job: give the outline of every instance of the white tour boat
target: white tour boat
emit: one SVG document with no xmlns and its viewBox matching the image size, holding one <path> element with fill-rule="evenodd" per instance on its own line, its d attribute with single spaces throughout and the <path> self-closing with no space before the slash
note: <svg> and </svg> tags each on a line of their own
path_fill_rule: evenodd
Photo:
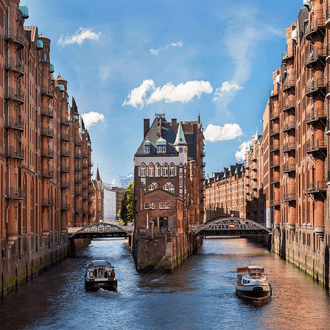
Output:
<svg viewBox="0 0 330 330">
<path fill-rule="evenodd" d="M 264 268 L 259 266 L 248 266 L 243 268 L 237 268 L 237 281 L 235 284 L 236 292 L 237 296 L 250 300 L 260 302 L 266 300 L 270 298 L 272 294 L 272 289 L 264 272 Z"/>
<path fill-rule="evenodd" d="M 113 266 L 108 262 L 104 260 L 92 260 L 87 266 L 85 277 L 85 288 L 87 291 L 92 290 L 97 290 L 101 288 L 109 290 L 117 290 L 117 280 L 115 274 L 115 270 Z"/>
</svg>

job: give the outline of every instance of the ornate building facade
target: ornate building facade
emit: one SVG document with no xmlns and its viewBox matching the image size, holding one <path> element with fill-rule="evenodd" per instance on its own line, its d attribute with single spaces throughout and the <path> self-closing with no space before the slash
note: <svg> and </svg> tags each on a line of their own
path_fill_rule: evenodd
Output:
<svg viewBox="0 0 330 330">
<path fill-rule="evenodd" d="M 136 206 L 135 210 L 134 237 L 134 248 L 133 253 L 138 271 L 148 268 L 163 268 L 171 271 L 177 266 L 193 251 L 193 239 L 191 233 L 192 226 L 203 222 L 203 155 L 203 135 L 200 120 L 178 124 L 176 119 L 172 119 L 170 123 L 161 115 L 157 115 L 150 128 L 149 118 L 144 120 L 144 133 L 143 140 L 134 157 L 135 172 L 134 173 Z"/>
<path fill-rule="evenodd" d="M 70 106 L 67 90 L 67 81 L 59 76 L 56 80 L 53 75 L 54 68 L 50 60 L 50 39 L 38 33 L 38 28 L 34 26 L 23 26 L 28 16 L 28 7 L 19 7 L 19 0 L 0 0 L 0 6 L 0 224 L 0 243 L 2 258 L 0 269 L 2 276 L 0 290 L 5 293 L 18 282 L 26 280 L 65 255 L 68 247 L 68 227 L 87 224 L 91 221 L 88 213 L 91 196 L 88 191 L 91 180 L 91 140 L 73 98 Z"/>
</svg>

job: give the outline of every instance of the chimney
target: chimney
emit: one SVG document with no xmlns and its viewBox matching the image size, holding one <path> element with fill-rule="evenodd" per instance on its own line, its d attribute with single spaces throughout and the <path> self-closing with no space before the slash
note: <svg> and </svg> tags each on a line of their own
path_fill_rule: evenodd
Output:
<svg viewBox="0 0 330 330">
<path fill-rule="evenodd" d="M 149 130 L 150 119 L 148 118 L 146 119 L 144 119 L 144 139 L 147 134 Z"/>
<path fill-rule="evenodd" d="M 172 118 L 171 121 L 171 126 L 173 130 L 174 128 L 175 127 L 177 123 L 177 119 L 176 118 Z"/>
</svg>

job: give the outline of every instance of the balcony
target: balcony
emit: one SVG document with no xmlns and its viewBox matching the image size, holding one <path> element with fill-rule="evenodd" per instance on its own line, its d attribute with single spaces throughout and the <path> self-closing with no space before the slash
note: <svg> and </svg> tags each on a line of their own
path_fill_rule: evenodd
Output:
<svg viewBox="0 0 330 330">
<path fill-rule="evenodd" d="M 20 90 L 16 90 L 16 89 L 12 87 L 9 87 L 5 89 L 5 99 L 12 101 L 15 101 L 21 104 L 24 103 L 24 93 Z"/>
<path fill-rule="evenodd" d="M 288 111 L 292 109 L 294 110 L 295 108 L 295 101 L 284 101 L 283 103 L 282 110 L 285 111 L 283 112 Z"/>
<path fill-rule="evenodd" d="M 314 95 L 315 93 L 320 92 L 323 94 L 325 94 L 326 86 L 325 79 L 323 78 L 316 78 L 314 81 L 313 79 L 306 84 L 305 89 L 305 93 L 307 97 L 310 97 Z"/>
<path fill-rule="evenodd" d="M 279 112 L 277 111 L 273 111 L 270 116 L 270 120 L 275 120 L 279 118 Z"/>
<path fill-rule="evenodd" d="M 50 107 L 42 107 L 40 113 L 43 116 L 50 117 L 48 118 L 53 118 L 54 116 L 54 109 Z"/>
<path fill-rule="evenodd" d="M 41 151 L 41 156 L 45 158 L 53 158 L 54 156 L 54 151 L 50 149 L 44 148 Z"/>
<path fill-rule="evenodd" d="M 66 204 L 62 203 L 61 207 L 61 211 L 68 211 L 70 208 L 69 204 Z"/>
<path fill-rule="evenodd" d="M 19 60 L 15 60 L 14 58 L 7 58 L 6 56 L 5 61 L 5 69 L 9 71 L 12 71 L 18 73 L 18 76 L 23 76 L 24 74 L 24 66 L 23 62 Z"/>
<path fill-rule="evenodd" d="M 75 146 L 81 146 L 82 145 L 82 141 L 80 140 L 75 140 L 74 143 Z"/>
<path fill-rule="evenodd" d="M 283 172 L 286 173 L 291 173 L 295 172 L 296 167 L 295 164 L 284 164 L 283 168 Z"/>
<path fill-rule="evenodd" d="M 5 35 L 4 37 L 7 42 L 13 42 L 17 44 L 19 48 L 23 48 L 24 46 L 24 39 L 25 39 L 23 34 L 16 33 L 13 29 L 6 29 L 5 31 Z"/>
<path fill-rule="evenodd" d="M 54 97 L 54 89 L 53 87 L 43 86 L 41 89 L 41 95 L 44 95 L 49 97 L 52 98 Z"/>
<path fill-rule="evenodd" d="M 24 158 L 24 149 L 20 147 L 8 146 L 6 146 L 5 151 L 5 156 L 8 158 L 18 159 L 23 160 Z"/>
<path fill-rule="evenodd" d="M 49 138 L 53 138 L 54 136 L 54 130 L 52 128 L 46 127 L 46 128 L 44 127 L 40 129 L 41 133 L 41 136 L 44 136 Z"/>
<path fill-rule="evenodd" d="M 324 35 L 325 22 L 324 18 L 315 18 L 314 20 L 310 21 L 309 20 L 309 24 L 307 27 L 305 31 L 305 36 L 307 40 L 313 41 L 314 36 L 319 32 L 322 31 L 320 32 Z"/>
<path fill-rule="evenodd" d="M 74 167 L 75 172 L 76 171 L 81 171 L 82 170 L 81 166 L 77 165 Z"/>
<path fill-rule="evenodd" d="M 66 133 L 61 133 L 61 140 L 68 142 L 70 141 L 70 135 Z"/>
<path fill-rule="evenodd" d="M 270 152 L 274 152 L 279 151 L 279 143 L 274 143 L 272 144 L 271 144 L 270 148 Z"/>
<path fill-rule="evenodd" d="M 60 123 L 61 125 L 68 126 L 70 125 L 70 121 L 69 120 L 65 118 L 61 118 Z"/>
<path fill-rule="evenodd" d="M 295 85 L 296 81 L 295 77 L 292 73 L 292 75 L 288 74 L 283 82 L 282 87 L 283 91 L 285 92 L 291 89 L 295 89 Z"/>
<path fill-rule="evenodd" d="M 294 57 L 294 47 L 293 50 L 289 52 L 285 53 L 282 53 L 282 63 L 286 63 L 291 59 Z"/>
<path fill-rule="evenodd" d="M 66 166 L 61 166 L 61 172 L 64 173 L 69 173 L 70 171 L 70 167 Z"/>
<path fill-rule="evenodd" d="M 83 210 L 81 209 L 83 208 L 76 208 L 75 211 L 76 214 L 81 214 Z"/>
<path fill-rule="evenodd" d="M 326 191 L 326 182 L 324 181 L 316 181 L 312 182 L 307 182 L 306 191 L 309 194 L 325 193 Z"/>
<path fill-rule="evenodd" d="M 278 127 L 276 128 L 272 128 L 270 131 L 270 136 L 278 135 L 280 131 Z"/>
<path fill-rule="evenodd" d="M 325 64 L 324 61 L 324 60 L 326 57 L 326 52 L 323 48 L 321 49 L 314 47 L 314 49 L 309 53 L 305 56 L 305 64 L 307 68 L 310 68 L 319 61 L 323 64 Z"/>
<path fill-rule="evenodd" d="M 81 196 L 82 195 L 82 191 L 80 190 L 75 189 L 75 196 Z"/>
<path fill-rule="evenodd" d="M 89 167 L 88 163 L 83 162 L 82 167 L 84 169 Z"/>
<path fill-rule="evenodd" d="M 278 199 L 271 199 L 271 206 L 276 207 L 280 206 L 280 200 Z"/>
<path fill-rule="evenodd" d="M 269 97 L 272 99 L 278 96 L 278 90 L 276 89 L 274 90 L 269 92 Z"/>
<path fill-rule="evenodd" d="M 270 168 L 275 168 L 280 166 L 280 161 L 278 160 L 279 161 L 274 161 L 270 163 Z"/>
<path fill-rule="evenodd" d="M 78 179 L 75 179 L 74 183 L 77 185 L 82 183 L 82 180 L 80 178 L 76 178 Z"/>
<path fill-rule="evenodd" d="M 283 132 L 284 132 L 295 130 L 295 124 L 296 124 L 295 120 L 290 120 L 284 123 L 283 124 Z"/>
<path fill-rule="evenodd" d="M 23 200 L 25 196 L 24 189 L 22 188 L 11 187 L 7 187 L 5 190 L 5 198 L 9 200 Z"/>
<path fill-rule="evenodd" d="M 296 194 L 294 193 L 286 193 L 288 194 L 284 194 L 284 198 L 282 199 L 286 202 L 289 202 L 297 200 L 296 199 Z"/>
<path fill-rule="evenodd" d="M 62 180 L 61 183 L 61 189 L 69 189 L 70 187 L 70 183 L 66 181 Z"/>
<path fill-rule="evenodd" d="M 52 198 L 43 198 L 42 202 L 41 203 L 42 207 L 53 207 L 54 205 L 54 199 Z"/>
<path fill-rule="evenodd" d="M 51 170 L 46 169 L 42 170 L 42 177 L 45 178 L 53 178 L 54 176 L 54 171 L 52 170 Z"/>
<path fill-rule="evenodd" d="M 79 152 L 75 152 L 74 154 L 75 158 L 80 159 L 82 158 L 82 154 Z"/>
<path fill-rule="evenodd" d="M 88 179 L 89 177 L 89 173 L 83 173 L 82 178 L 84 179 Z"/>
<path fill-rule="evenodd" d="M 280 178 L 278 174 L 277 176 L 273 176 L 271 179 L 271 184 L 279 184 L 280 182 Z"/>
<path fill-rule="evenodd" d="M 314 110 L 309 110 L 306 114 L 306 123 L 308 124 L 312 124 L 316 122 L 320 121 L 325 124 L 326 116 L 323 109 L 316 109 Z"/>
<path fill-rule="evenodd" d="M 89 156 L 89 154 L 85 152 L 82 154 L 83 159 L 84 158 L 88 158 Z M 203 167 L 205 167 L 204 165 Z M 205 164 L 205 163 L 204 162 L 204 164 Z"/>
<path fill-rule="evenodd" d="M 20 119 L 12 117 L 6 117 L 5 120 L 5 125 L 4 125 L 6 129 L 12 129 L 20 131 L 23 131 L 24 129 L 24 121 Z"/>
<path fill-rule="evenodd" d="M 295 147 L 295 143 L 291 142 L 284 144 L 283 147 L 283 152 L 286 153 L 293 151 L 295 151 L 296 145 Z"/>
<path fill-rule="evenodd" d="M 306 144 L 306 152 L 309 153 L 320 152 L 324 151 L 327 148 L 326 141 L 323 137 L 323 139 L 312 140 L 308 140 Z"/>
<path fill-rule="evenodd" d="M 65 149 L 61 149 L 61 157 L 69 157 L 70 155 L 70 151 Z"/>
</svg>

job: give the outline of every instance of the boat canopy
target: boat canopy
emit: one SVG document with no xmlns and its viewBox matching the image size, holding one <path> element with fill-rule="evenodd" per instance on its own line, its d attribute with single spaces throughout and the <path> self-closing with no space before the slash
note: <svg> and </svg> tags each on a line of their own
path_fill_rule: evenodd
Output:
<svg viewBox="0 0 330 330">
<path fill-rule="evenodd" d="M 245 267 L 241 267 L 243 268 L 238 267 L 237 269 L 237 273 L 239 274 L 243 274 L 260 273 L 264 273 L 264 268 L 260 266 L 249 266 Z"/>
</svg>

